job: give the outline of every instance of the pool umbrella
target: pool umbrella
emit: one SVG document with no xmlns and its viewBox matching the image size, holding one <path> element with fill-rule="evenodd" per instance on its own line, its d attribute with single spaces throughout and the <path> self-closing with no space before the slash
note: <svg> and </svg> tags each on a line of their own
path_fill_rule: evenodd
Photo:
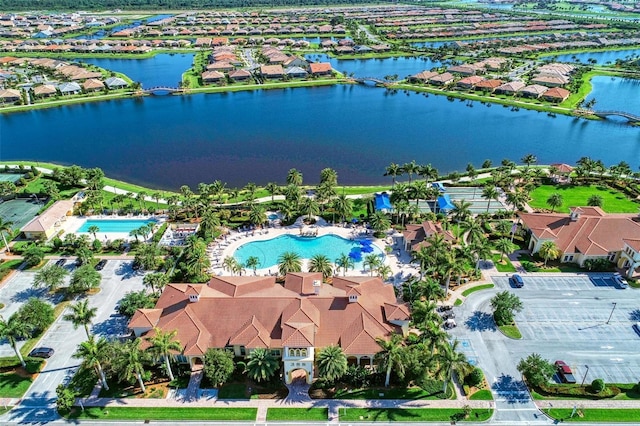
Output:
<svg viewBox="0 0 640 426">
<path fill-rule="evenodd" d="M 369 246 L 373 243 L 369 240 L 364 240 L 360 241 L 360 243 L 363 247 L 365 246 Z"/>
<path fill-rule="evenodd" d="M 354 218 L 350 221 L 355 224 L 356 223 L 358 222 L 358 219 Z"/>
<path fill-rule="evenodd" d="M 369 245 L 365 245 L 367 246 L 363 246 L 361 250 L 364 253 L 370 253 L 374 251 L 372 247 Z"/>
</svg>

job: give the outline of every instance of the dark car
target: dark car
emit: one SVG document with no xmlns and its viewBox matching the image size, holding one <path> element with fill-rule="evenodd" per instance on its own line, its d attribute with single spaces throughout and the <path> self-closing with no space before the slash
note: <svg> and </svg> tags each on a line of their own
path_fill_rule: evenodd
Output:
<svg viewBox="0 0 640 426">
<path fill-rule="evenodd" d="M 45 347 L 37 347 L 32 350 L 28 355 L 30 357 L 44 358 L 48 358 L 52 356 L 55 352 L 53 348 Z"/>
<path fill-rule="evenodd" d="M 525 285 L 524 284 L 522 277 L 518 274 L 513 274 L 509 279 L 510 283 L 514 286 L 512 287 L 521 288 Z"/>
<path fill-rule="evenodd" d="M 106 259 L 102 259 L 96 264 L 95 269 L 95 270 L 99 271 L 102 270 L 107 263 L 107 261 Z"/>
<path fill-rule="evenodd" d="M 54 263 L 58 266 L 62 267 L 63 266 L 66 264 L 66 259 L 60 259 Z"/>
<path fill-rule="evenodd" d="M 571 369 L 564 361 L 558 360 L 554 362 L 558 373 L 558 374 L 562 382 L 572 384 L 576 383 L 576 380 L 573 374 Z"/>
</svg>

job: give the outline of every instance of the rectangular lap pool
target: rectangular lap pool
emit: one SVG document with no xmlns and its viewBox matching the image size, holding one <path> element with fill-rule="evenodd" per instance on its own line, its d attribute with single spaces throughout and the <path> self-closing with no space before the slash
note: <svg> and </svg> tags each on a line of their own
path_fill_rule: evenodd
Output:
<svg viewBox="0 0 640 426">
<path fill-rule="evenodd" d="M 87 219 L 77 230 L 76 232 L 83 233 L 89 232 L 89 228 L 93 226 L 99 227 L 97 232 L 106 233 L 128 233 L 133 230 L 151 223 L 155 224 L 157 222 L 152 219 Z"/>
</svg>

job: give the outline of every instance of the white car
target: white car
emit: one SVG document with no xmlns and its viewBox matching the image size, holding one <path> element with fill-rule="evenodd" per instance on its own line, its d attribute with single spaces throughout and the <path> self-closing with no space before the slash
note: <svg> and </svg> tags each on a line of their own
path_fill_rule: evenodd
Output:
<svg viewBox="0 0 640 426">
<path fill-rule="evenodd" d="M 620 275 L 622 274 L 616 273 L 613 275 L 613 279 L 615 283 L 616 283 L 618 287 L 623 288 L 623 289 L 628 288 L 628 283 L 625 278 Z"/>
</svg>

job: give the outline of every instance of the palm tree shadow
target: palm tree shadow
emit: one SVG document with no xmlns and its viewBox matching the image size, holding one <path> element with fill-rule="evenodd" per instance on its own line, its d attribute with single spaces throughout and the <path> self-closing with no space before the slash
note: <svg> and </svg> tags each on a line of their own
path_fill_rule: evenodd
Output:
<svg viewBox="0 0 640 426">
<path fill-rule="evenodd" d="M 465 325 L 472 331 L 496 331 L 496 326 L 492 315 L 488 313 L 480 311 L 476 311 L 465 321 Z"/>
<path fill-rule="evenodd" d="M 117 314 L 112 314 L 110 317 L 103 321 L 93 324 L 91 330 L 94 334 L 102 336 L 122 336 L 128 334 L 127 327 L 127 319 L 125 316 Z"/>
<path fill-rule="evenodd" d="M 636 322 L 640 321 L 640 309 L 636 309 L 632 311 L 631 311 L 629 315 L 629 319 L 632 321 L 636 321 Z"/>
<path fill-rule="evenodd" d="M 512 376 L 503 374 L 493 383 L 492 388 L 498 397 L 504 398 L 509 404 L 522 403 L 526 403 L 530 400 L 525 383 L 521 380 L 515 380 Z"/>
</svg>

